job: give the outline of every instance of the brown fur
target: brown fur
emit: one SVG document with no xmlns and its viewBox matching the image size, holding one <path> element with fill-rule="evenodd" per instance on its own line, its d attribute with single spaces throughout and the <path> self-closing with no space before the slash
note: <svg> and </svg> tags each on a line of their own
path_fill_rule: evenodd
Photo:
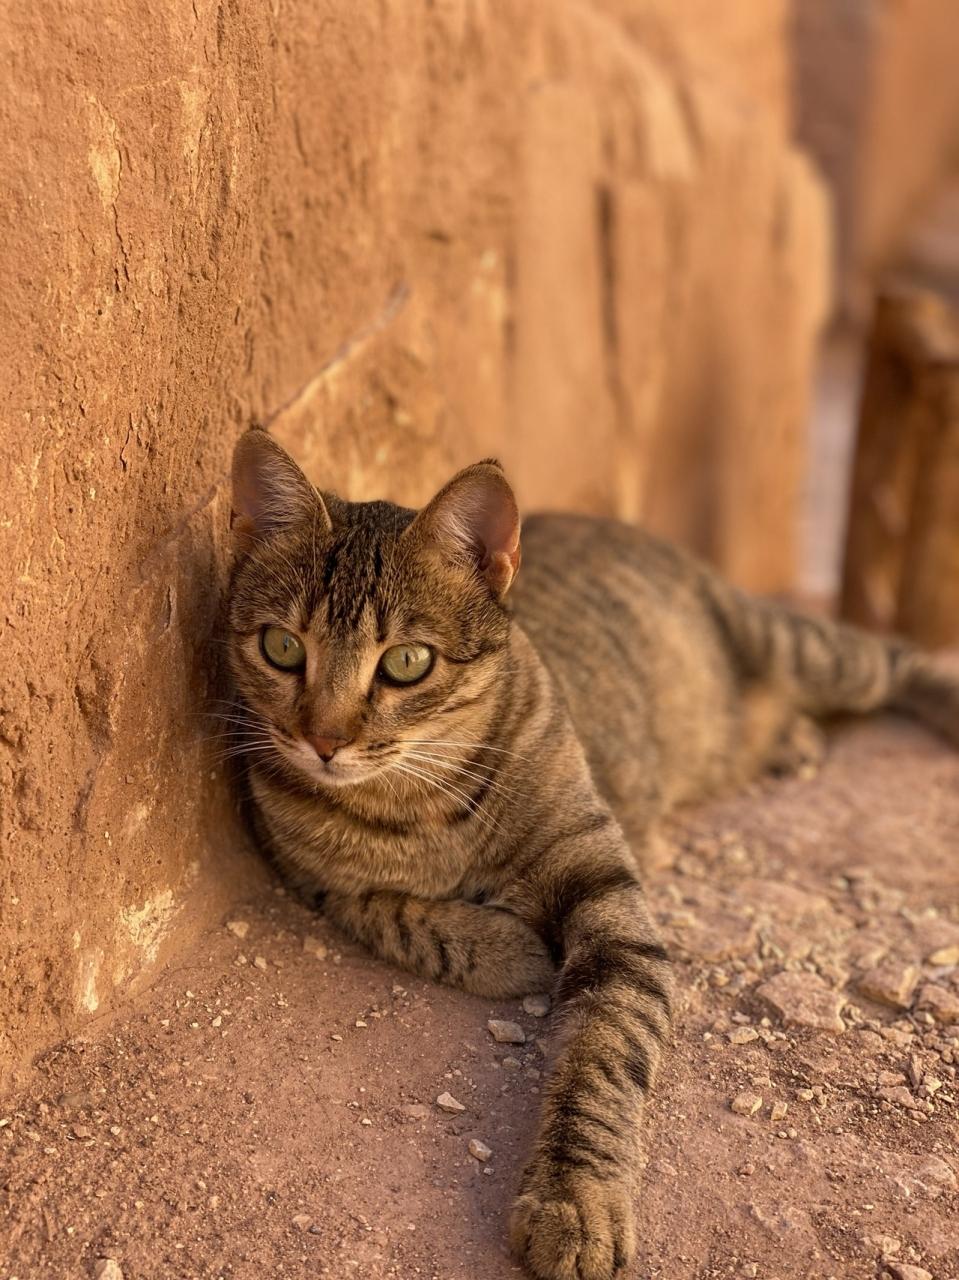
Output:
<svg viewBox="0 0 959 1280">
<path fill-rule="evenodd" d="M 643 850 L 656 820 L 671 809 L 810 751 L 808 716 L 894 704 L 930 717 L 955 739 L 959 728 L 958 687 L 906 648 L 742 597 L 682 552 L 616 522 L 572 517 L 532 517 L 523 530 L 523 572 L 506 597 L 519 565 L 519 523 L 511 492 L 495 462 L 466 469 L 419 514 L 386 503 L 352 504 L 316 491 L 266 433 L 253 431 L 238 446 L 234 470 L 236 565 L 231 586 L 228 639 L 238 724 L 260 836 L 290 879 L 323 896 L 329 917 L 380 957 L 418 973 L 495 999 L 555 988 L 562 1043 L 545 1098 L 539 1137 L 522 1179 L 510 1229 L 514 1252 L 540 1280 L 607 1280 L 625 1267 L 634 1246 L 633 1197 L 642 1107 L 668 1036 L 671 979 L 638 879 Z M 396 689 L 376 674 L 380 654 L 402 641 L 429 645 L 438 656 L 422 682 Z M 263 660 L 259 637 L 266 626 L 281 626 L 300 636 L 309 656 L 303 672 L 276 671 Z M 327 763 L 311 751 L 304 734 L 349 742 Z"/>
</svg>

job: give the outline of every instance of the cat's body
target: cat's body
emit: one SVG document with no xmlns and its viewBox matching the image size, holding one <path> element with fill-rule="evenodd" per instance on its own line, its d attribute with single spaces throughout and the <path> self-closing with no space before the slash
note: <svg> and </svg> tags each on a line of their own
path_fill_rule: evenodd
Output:
<svg viewBox="0 0 959 1280">
<path fill-rule="evenodd" d="M 782 761 L 800 734 L 807 715 L 898 704 L 933 718 L 955 737 L 959 692 L 923 658 L 877 639 L 745 599 L 691 558 L 625 525 L 574 517 L 535 517 L 524 527 L 523 570 L 510 596 L 515 621 L 503 603 L 519 564 L 519 528 L 512 497 L 496 464 L 481 464 L 457 476 L 419 515 L 387 504 L 349 504 L 312 490 L 289 459 L 262 432 L 251 432 L 238 448 L 234 474 L 239 556 L 231 591 L 231 666 L 250 740 L 248 777 L 260 836 L 294 883 L 322 894 L 330 917 L 379 956 L 418 973 L 496 998 L 555 988 L 563 1038 L 544 1103 L 541 1131 L 514 1209 L 511 1240 L 519 1257 L 542 1280 L 605 1280 L 623 1268 L 633 1248 L 632 1199 L 641 1108 L 667 1037 L 670 997 L 668 962 L 648 915 L 637 875 L 654 821 L 671 809 Z M 388 677 L 396 653 L 419 675 Z"/>
</svg>

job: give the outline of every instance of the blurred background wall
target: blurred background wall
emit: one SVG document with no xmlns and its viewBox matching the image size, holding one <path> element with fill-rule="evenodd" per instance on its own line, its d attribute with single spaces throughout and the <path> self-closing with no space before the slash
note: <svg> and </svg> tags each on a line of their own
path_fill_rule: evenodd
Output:
<svg viewBox="0 0 959 1280">
<path fill-rule="evenodd" d="M 878 276 L 903 252 L 923 211 L 956 164 L 959 145 L 959 78 L 955 73 L 959 42 L 959 15 L 952 0 L 793 0 L 794 100 L 798 140 L 812 153 L 830 184 L 836 229 L 837 307 L 845 319 L 862 320 L 868 312 Z"/>
<path fill-rule="evenodd" d="M 3 661 L 0 680 L 0 1067 L 4 1079 L 38 1050 L 129 996 L 264 873 L 245 849 L 204 714 L 212 694 L 210 637 L 226 563 L 229 455 L 250 420 L 264 419 L 319 483 L 350 495 L 421 503 L 454 467 L 493 452 L 504 458 L 526 507 L 574 508 L 638 519 L 702 552 L 745 588 L 786 592 L 802 582 L 804 493 L 820 334 L 839 316 L 856 333 L 874 277 L 905 247 L 918 212 L 943 186 L 955 145 L 957 33 L 946 3 L 648 0 L 171 0 L 163 5 L 13 0 L 0 35 L 0 255 Z M 901 110 L 904 93 L 929 113 L 915 147 Z"/>
</svg>

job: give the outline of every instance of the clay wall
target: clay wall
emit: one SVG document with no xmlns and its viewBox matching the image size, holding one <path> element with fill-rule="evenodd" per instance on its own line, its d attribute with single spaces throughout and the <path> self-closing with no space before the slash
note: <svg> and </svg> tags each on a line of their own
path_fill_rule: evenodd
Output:
<svg viewBox="0 0 959 1280">
<path fill-rule="evenodd" d="M 868 0 L 855 4 L 839 4 L 834 0 L 793 0 L 794 93 L 797 136 L 816 158 L 832 189 L 836 205 L 839 301 L 846 316 L 856 319 L 868 312 L 876 278 L 900 249 L 905 232 L 959 162 L 959 19 L 953 0 Z"/>
<path fill-rule="evenodd" d="M 39 1049 L 116 1006 L 264 875 L 240 836 L 205 714 L 214 695 L 212 631 L 227 558 L 228 468 L 233 441 L 253 418 L 266 419 L 319 482 L 355 497 L 386 496 L 417 504 L 457 465 L 494 452 L 504 457 L 526 506 L 570 507 L 640 518 L 706 552 L 744 586 L 776 590 L 792 583 L 804 415 L 815 334 L 826 305 L 827 213 L 820 188 L 783 134 L 787 110 L 780 47 L 757 45 L 748 76 L 701 64 L 679 37 L 661 47 L 628 6 L 560 0 L 449 0 L 424 7 L 399 0 L 174 0 L 164 5 L 18 2 L 8 8 L 0 43 L 1 462 L 3 483 L 0 708 L 0 1069 L 7 1075 Z"/>
</svg>

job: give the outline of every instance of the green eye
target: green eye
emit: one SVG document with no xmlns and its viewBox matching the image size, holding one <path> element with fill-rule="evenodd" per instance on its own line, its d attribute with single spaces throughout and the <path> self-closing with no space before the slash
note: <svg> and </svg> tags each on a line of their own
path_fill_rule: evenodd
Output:
<svg viewBox="0 0 959 1280">
<path fill-rule="evenodd" d="M 306 659 L 306 653 L 302 642 L 297 636 L 282 628 L 272 626 L 264 628 L 261 637 L 261 650 L 267 661 L 276 668 L 289 671 L 298 670 L 304 666 Z"/>
<path fill-rule="evenodd" d="M 389 680 L 398 684 L 411 684 L 423 678 L 431 669 L 433 662 L 433 653 L 427 646 L 418 644 L 399 644 L 388 649 L 382 656 L 379 666 L 380 672 Z"/>
</svg>

